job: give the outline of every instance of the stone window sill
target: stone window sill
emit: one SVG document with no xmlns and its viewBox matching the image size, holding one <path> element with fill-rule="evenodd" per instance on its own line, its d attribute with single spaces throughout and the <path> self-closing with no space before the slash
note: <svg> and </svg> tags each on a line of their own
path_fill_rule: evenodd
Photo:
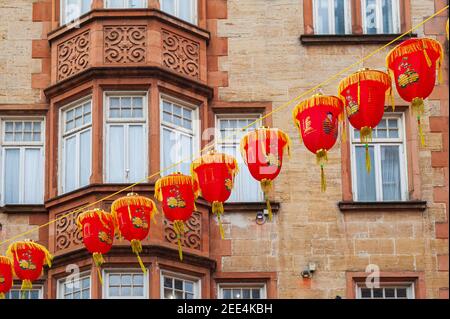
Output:
<svg viewBox="0 0 450 319">
<path fill-rule="evenodd" d="M 236 202 L 230 203 L 232 202 L 228 203 L 224 203 L 224 209 L 226 213 L 254 213 L 262 211 L 266 209 L 267 209 L 266 203 L 264 202 Z M 280 203 L 278 202 L 273 202 L 271 201 L 272 212 L 275 213 L 273 214 L 278 213 L 280 207 Z"/>
<path fill-rule="evenodd" d="M 396 212 L 401 211 L 407 211 L 411 212 L 413 211 L 422 212 L 426 210 L 427 206 L 427 201 L 401 201 L 379 202 L 362 202 L 346 201 L 342 201 L 338 203 L 339 210 L 344 213 L 347 212 L 360 212 L 377 211 L 381 212 L 390 211 Z"/>
<path fill-rule="evenodd" d="M 348 45 L 371 44 L 385 44 L 395 39 L 402 34 L 365 34 L 357 35 L 359 34 L 337 35 L 323 35 L 305 34 L 300 36 L 300 41 L 302 45 Z M 405 40 L 409 37 L 413 38 L 417 37 L 417 34 L 411 34 L 408 36 L 406 36 L 402 39 L 395 42 L 397 43 L 401 42 Z"/>
<path fill-rule="evenodd" d="M 47 211 L 44 205 L 29 205 L 16 204 L 12 205 L 7 205 L 0 207 L 0 213 L 14 214 L 19 213 L 46 213 Z"/>
</svg>

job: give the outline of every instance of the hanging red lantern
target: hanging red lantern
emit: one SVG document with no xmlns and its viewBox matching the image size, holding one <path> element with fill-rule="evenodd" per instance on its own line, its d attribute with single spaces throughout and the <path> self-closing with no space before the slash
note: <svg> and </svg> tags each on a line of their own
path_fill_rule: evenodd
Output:
<svg viewBox="0 0 450 319">
<path fill-rule="evenodd" d="M 182 260 L 181 235 L 185 233 L 184 222 L 188 220 L 192 215 L 193 211 L 196 209 L 195 202 L 199 192 L 198 185 L 191 176 L 184 175 L 178 172 L 158 179 L 155 185 L 155 198 L 162 203 L 162 208 L 165 216 L 169 221 L 173 222 L 174 230 L 177 236 L 177 240 L 180 260 Z"/>
<path fill-rule="evenodd" d="M 142 251 L 142 246 L 141 241 L 145 239 L 149 233 L 150 227 L 150 221 L 157 212 L 156 204 L 150 199 L 132 192 L 127 194 L 127 196 L 119 198 L 113 202 L 111 208 L 112 214 L 120 236 L 131 242 L 132 251 L 136 254 L 140 266 L 143 272 L 146 273 L 145 267 L 139 255 Z"/>
<path fill-rule="evenodd" d="M 432 92 L 434 88 L 436 80 L 436 68 L 438 68 L 440 81 L 442 77 L 441 72 L 441 65 L 443 62 L 443 50 L 441 44 L 436 40 L 425 38 L 419 39 L 410 39 L 403 42 L 394 48 L 388 55 L 386 60 L 388 68 L 395 81 L 397 90 L 402 99 L 410 103 L 413 111 L 417 116 L 421 144 L 424 145 L 424 138 L 420 118 L 424 111 L 424 101 Z"/>
<path fill-rule="evenodd" d="M 13 269 L 12 262 L 10 258 L 4 256 L 0 256 L 0 299 L 5 299 L 5 294 L 11 289 L 13 282 Z"/>
<path fill-rule="evenodd" d="M 291 142 L 289 136 L 281 130 L 274 128 L 261 127 L 246 134 L 242 139 L 240 145 L 241 154 L 253 178 L 259 181 L 265 197 L 269 215 L 269 220 L 272 220 L 272 211 L 269 199 L 269 194 L 273 186 L 273 181 L 279 174 L 282 168 L 283 156 L 285 149 L 290 156 Z"/>
<path fill-rule="evenodd" d="M 344 104 L 347 117 L 350 123 L 355 129 L 360 131 L 360 136 L 361 142 L 365 144 L 366 154 L 366 167 L 368 172 L 370 172 L 370 156 L 368 144 L 372 138 L 372 130 L 378 125 L 382 118 L 384 113 L 386 92 L 390 96 L 393 109 L 394 107 L 392 92 L 391 81 L 388 74 L 377 70 L 363 69 L 342 80 L 338 89 L 338 94 Z"/>
<path fill-rule="evenodd" d="M 111 214 L 99 209 L 95 209 L 84 212 L 77 217 L 77 226 L 82 230 L 83 242 L 88 251 L 92 254 L 93 260 L 97 268 L 98 275 L 101 283 L 102 283 L 100 268 L 104 261 L 103 255 L 109 252 L 113 244 L 115 229 L 113 216 Z"/>
<path fill-rule="evenodd" d="M 235 158 L 226 154 L 221 153 L 217 153 L 213 150 L 192 162 L 191 167 L 191 172 L 195 182 L 198 184 L 201 196 L 206 200 L 212 204 L 212 213 L 216 215 L 218 219 L 221 238 L 224 239 L 224 233 L 221 221 L 221 216 L 224 212 L 223 202 L 224 202 L 230 197 L 236 175 L 238 171 L 238 165 Z"/>
<path fill-rule="evenodd" d="M 293 118 L 294 122 L 300 131 L 301 137 L 307 149 L 316 155 L 317 163 L 321 169 L 321 190 L 326 191 L 326 184 L 324 170 L 324 164 L 328 161 L 327 153 L 335 144 L 338 136 L 339 126 L 339 119 L 342 119 L 343 103 L 337 96 L 326 96 L 321 94 L 317 94 L 297 105 L 293 111 Z"/>
<path fill-rule="evenodd" d="M 22 281 L 22 290 L 30 290 L 32 287 L 32 282 L 39 278 L 42 274 L 44 265 L 51 267 L 52 256 L 45 247 L 30 240 L 26 240 L 13 243 L 7 249 L 6 255 L 13 260 L 13 267 L 15 275 Z"/>
</svg>

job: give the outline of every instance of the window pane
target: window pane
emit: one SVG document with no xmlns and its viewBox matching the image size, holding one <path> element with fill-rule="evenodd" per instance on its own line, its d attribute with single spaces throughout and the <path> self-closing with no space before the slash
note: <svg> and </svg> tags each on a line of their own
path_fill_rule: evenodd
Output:
<svg viewBox="0 0 450 319">
<path fill-rule="evenodd" d="M 347 1 L 348 0 L 344 0 L 340 1 L 335 1 L 335 6 L 334 10 L 335 18 L 335 34 L 345 34 L 345 1 Z"/>
<path fill-rule="evenodd" d="M 366 0 L 365 17 L 366 34 L 375 34 L 377 33 L 376 16 L 376 0 Z"/>
<path fill-rule="evenodd" d="M 376 201 L 376 196 L 375 167 L 372 168 L 368 174 L 366 167 L 365 150 L 365 146 L 356 146 L 355 149 L 356 172 L 357 184 L 357 189 L 358 201 Z M 369 152 L 372 164 L 374 162 L 374 150 L 373 146 L 369 146 Z"/>
<path fill-rule="evenodd" d="M 5 149 L 5 166 L 4 177 L 5 179 L 4 184 L 4 188 L 5 204 L 14 204 L 19 203 L 19 197 L 20 189 L 19 191 L 20 179 L 20 149 Z"/>
<path fill-rule="evenodd" d="M 131 290 L 131 286 L 122 286 L 121 292 L 121 296 L 131 296 L 132 294 Z"/>
<path fill-rule="evenodd" d="M 383 27 L 383 33 L 389 34 L 394 33 L 393 16 L 393 1 L 398 1 L 396 0 L 382 0 L 382 7 Z"/>
<path fill-rule="evenodd" d="M 251 290 L 249 289 L 243 289 L 243 299 L 250 299 L 251 297 L 251 293 L 250 295 Z"/>
<path fill-rule="evenodd" d="M 406 298 L 407 296 L 407 288 L 397 288 L 397 298 Z"/>
<path fill-rule="evenodd" d="M 184 299 L 183 294 L 183 292 L 179 291 L 175 291 L 174 293 L 175 299 Z"/>
<path fill-rule="evenodd" d="M 83 290 L 82 293 L 82 299 L 90 299 L 90 289 L 85 289 L 87 290 Z"/>
<path fill-rule="evenodd" d="M 79 162 L 80 168 L 80 183 L 79 188 L 89 184 L 89 181 L 91 173 L 91 131 L 90 129 L 80 134 L 80 164 Z"/>
<path fill-rule="evenodd" d="M 128 0 L 129 2 L 129 7 L 132 8 L 143 8 L 144 6 L 144 0 Z"/>
<path fill-rule="evenodd" d="M 172 278 L 168 277 L 164 277 L 164 287 L 172 288 L 172 282 L 173 282 Z"/>
<path fill-rule="evenodd" d="M 185 281 L 185 291 L 189 292 L 193 292 L 193 283 L 188 281 Z"/>
<path fill-rule="evenodd" d="M 361 298 L 371 298 L 371 289 L 366 288 L 362 288 L 361 291 Z"/>
<path fill-rule="evenodd" d="M 64 192 L 70 192 L 76 188 L 76 136 L 71 136 L 65 140 L 65 156 L 63 165 L 65 165 L 65 171 L 64 169 L 65 177 L 65 183 Z"/>
<path fill-rule="evenodd" d="M 124 176 L 125 176 L 124 158 L 125 154 L 124 145 L 124 125 L 112 125 L 109 127 L 108 150 L 108 156 L 107 161 L 109 161 L 108 170 L 108 182 L 115 183 L 125 182 Z"/>
<path fill-rule="evenodd" d="M 139 297 L 144 296 L 144 292 L 143 287 L 139 286 L 135 286 L 137 287 L 133 287 L 133 296 L 137 296 Z"/>
<path fill-rule="evenodd" d="M 317 10 L 316 23 L 316 33 L 319 34 L 328 34 L 330 33 L 329 20 L 329 1 L 327 0 L 315 0 L 315 3 L 317 7 L 316 12 Z"/>
<path fill-rule="evenodd" d="M 124 5 L 124 0 L 108 0 L 107 3 L 107 7 L 110 8 L 122 8 Z"/>
<path fill-rule="evenodd" d="M 174 285 L 175 289 L 182 290 L 183 290 L 183 281 L 178 279 L 175 279 L 174 281 Z"/>
<path fill-rule="evenodd" d="M 192 8 L 193 4 L 193 0 L 185 0 L 181 1 L 178 1 L 178 7 L 179 5 L 178 12 L 179 12 L 178 16 L 179 18 L 191 23 L 194 23 L 194 17 Z"/>
<path fill-rule="evenodd" d="M 194 294 L 190 293 L 186 293 L 185 296 L 186 299 L 194 299 Z"/>
<path fill-rule="evenodd" d="M 129 139 L 128 144 L 129 148 L 128 159 L 129 167 L 128 165 L 129 173 L 127 182 L 138 182 L 146 177 L 146 171 L 145 167 L 147 163 L 146 159 L 144 129 L 143 125 L 129 125 Z"/>
<path fill-rule="evenodd" d="M 133 275 L 133 285 L 142 285 L 143 287 L 143 275 L 137 274 L 139 275 Z"/>
<path fill-rule="evenodd" d="M 162 140 L 163 155 L 162 168 L 166 168 L 172 165 L 177 161 L 178 145 L 176 142 L 176 133 L 168 129 L 164 128 L 163 131 L 163 142 Z M 162 173 L 163 175 L 167 175 L 178 170 L 178 167 L 174 167 L 163 172 Z"/>
<path fill-rule="evenodd" d="M 180 156 L 179 161 L 184 160 L 184 162 L 179 165 L 178 168 L 183 174 L 189 175 L 190 173 L 190 165 L 191 159 L 193 155 L 192 153 L 193 151 L 193 137 L 184 135 L 181 135 L 181 141 L 180 139 L 182 153 L 181 154 L 181 158 Z"/>
<path fill-rule="evenodd" d="M 123 275 L 121 279 L 121 284 L 124 285 L 131 285 L 132 283 L 132 276 L 130 275 Z"/>
<path fill-rule="evenodd" d="M 385 297 L 388 298 L 395 298 L 395 288 L 385 288 Z"/>
<path fill-rule="evenodd" d="M 381 146 L 381 164 L 382 176 L 383 196 L 383 200 L 387 201 L 392 200 L 401 200 L 400 170 L 400 165 L 399 146 Z"/>
<path fill-rule="evenodd" d="M 259 299 L 261 298 L 260 293 L 260 289 L 252 289 L 252 298 L 255 299 Z"/>
<path fill-rule="evenodd" d="M 373 291 L 373 297 L 376 298 L 383 298 L 383 289 L 381 288 L 374 288 Z"/>
<path fill-rule="evenodd" d="M 233 293 L 233 297 L 231 298 L 236 299 L 241 299 L 241 289 L 233 289 L 232 291 Z"/>
<path fill-rule="evenodd" d="M 24 175 L 25 179 L 24 184 L 24 204 L 35 204 L 42 203 L 43 199 L 42 196 L 43 192 L 42 165 L 41 149 L 25 149 L 24 170 Z"/>
<path fill-rule="evenodd" d="M 167 13 L 173 15 L 175 15 L 175 0 L 161 0 L 161 7 L 162 11 L 166 12 Z"/>
<path fill-rule="evenodd" d="M 113 274 L 109 276 L 109 284 L 110 286 L 113 285 L 115 286 L 120 285 L 120 275 Z"/>
<path fill-rule="evenodd" d="M 109 290 L 109 295 L 114 297 L 116 296 L 120 296 L 119 287 L 113 286 L 111 287 L 110 285 Z"/>
<path fill-rule="evenodd" d="M 223 299 L 231 299 L 231 289 L 223 289 Z"/>
<path fill-rule="evenodd" d="M 171 289 L 165 288 L 164 291 L 164 299 L 174 299 L 174 297 L 173 293 Z"/>
</svg>

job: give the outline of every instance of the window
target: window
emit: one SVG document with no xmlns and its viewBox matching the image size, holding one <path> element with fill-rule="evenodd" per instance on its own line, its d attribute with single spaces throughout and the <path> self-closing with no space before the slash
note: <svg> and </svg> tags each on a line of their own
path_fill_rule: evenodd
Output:
<svg viewBox="0 0 450 319">
<path fill-rule="evenodd" d="M 373 138 L 369 146 L 372 169 L 368 174 L 365 164 L 365 145 L 360 142 L 359 135 L 359 131 L 352 129 L 352 178 L 353 182 L 354 198 L 359 201 L 393 201 L 406 200 L 407 196 L 407 186 L 406 165 L 404 127 L 403 115 L 399 114 L 390 114 L 385 116 L 373 131 Z"/>
<path fill-rule="evenodd" d="M 228 202 L 259 202 L 263 201 L 263 196 L 259 182 L 252 177 L 249 170 L 242 157 L 240 150 L 240 142 L 242 137 L 252 128 L 242 131 L 239 129 L 247 126 L 261 116 L 259 115 L 229 115 L 231 116 L 221 115 L 217 117 L 216 126 L 218 129 L 217 147 L 218 151 L 234 156 L 238 162 L 239 168 L 239 172 L 236 177 L 234 188 Z"/>
<path fill-rule="evenodd" d="M 347 34 L 351 33 L 351 5 L 350 0 L 313 0 L 314 24 L 314 29 L 316 34 Z"/>
<path fill-rule="evenodd" d="M 264 284 L 219 284 L 219 299 L 266 299 L 266 288 Z"/>
<path fill-rule="evenodd" d="M 161 155 L 161 168 L 166 168 L 183 160 L 184 162 L 162 173 L 165 175 L 178 171 L 184 174 L 190 175 L 190 163 L 193 156 L 199 151 L 198 116 L 198 110 L 192 106 L 189 106 L 167 98 L 161 97 L 161 146 L 162 150 Z"/>
<path fill-rule="evenodd" d="M 91 275 L 81 275 L 79 278 L 75 279 L 75 277 L 70 277 L 62 279 L 58 281 L 58 299 L 91 299 Z"/>
<path fill-rule="evenodd" d="M 7 293 L 5 294 L 5 298 L 8 299 L 43 299 L 43 287 L 38 285 L 34 284 L 32 289 L 30 290 L 26 290 L 22 291 L 20 287 L 21 286 L 13 286 L 11 290 Z"/>
<path fill-rule="evenodd" d="M 61 189 L 64 194 L 81 187 L 88 185 L 91 173 L 91 127 L 92 123 L 91 104 L 91 100 L 89 99 L 74 104 L 62 111 L 62 143 L 60 160 L 60 165 L 62 174 Z"/>
<path fill-rule="evenodd" d="M 140 271 L 120 271 L 105 271 L 104 280 L 104 284 L 103 288 L 104 290 L 103 295 L 105 299 L 146 299 L 148 295 L 148 279 L 147 274 L 145 274 Z"/>
<path fill-rule="evenodd" d="M 146 8 L 147 6 L 147 1 L 145 0 L 105 0 L 105 7 L 108 8 Z"/>
<path fill-rule="evenodd" d="M 379 288 L 369 288 L 364 284 L 358 284 L 356 288 L 357 288 L 356 297 L 358 299 L 415 299 L 414 294 L 414 283 L 402 283 L 398 284 L 392 283 L 394 284 L 381 284 Z"/>
<path fill-rule="evenodd" d="M 180 275 L 172 274 L 164 274 L 164 272 L 161 276 L 161 295 L 162 299 L 200 299 L 199 284 L 199 280 L 193 278 Z"/>
<path fill-rule="evenodd" d="M 197 0 L 161 0 L 160 2 L 161 6 L 161 10 L 169 14 L 177 17 L 190 23 L 195 24 L 197 23 Z"/>
<path fill-rule="evenodd" d="M 106 100 L 106 153 L 105 159 L 106 163 L 106 181 L 109 183 L 130 183 L 137 182 L 143 179 L 147 176 L 147 143 L 146 98 L 145 94 L 120 94 L 106 94 Z"/>
<path fill-rule="evenodd" d="M 62 0 L 61 3 L 61 24 L 65 24 L 74 20 L 91 10 L 91 6 L 92 0 Z"/>
<path fill-rule="evenodd" d="M 362 0 L 362 7 L 363 29 L 365 34 L 392 34 L 400 32 L 400 17 L 399 0 Z"/>
<path fill-rule="evenodd" d="M 14 119 L 4 118 L 0 120 L 0 179 L 1 183 L 0 188 L 0 204 L 43 204 L 44 151 L 44 142 L 45 136 L 43 119 Z"/>
</svg>

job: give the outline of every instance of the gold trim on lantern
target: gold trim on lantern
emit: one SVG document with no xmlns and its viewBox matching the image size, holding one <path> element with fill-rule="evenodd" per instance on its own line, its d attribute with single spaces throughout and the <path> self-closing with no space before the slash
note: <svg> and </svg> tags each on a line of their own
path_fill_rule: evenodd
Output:
<svg viewBox="0 0 450 319">
<path fill-rule="evenodd" d="M 43 246 L 37 243 L 27 240 L 23 240 L 25 241 L 20 241 L 10 244 L 6 252 L 6 256 L 12 259 L 14 258 L 13 250 L 15 254 L 17 250 L 26 249 L 34 249 L 42 251 L 45 255 L 45 259 L 44 264 L 51 268 L 51 264 L 53 257 L 47 249 Z M 18 260 L 17 256 L 16 254 L 16 259 Z"/>
<path fill-rule="evenodd" d="M 158 215 L 158 211 L 155 202 L 148 197 L 141 196 L 136 193 L 128 193 L 127 196 L 119 198 L 114 201 L 111 206 L 111 212 L 114 219 L 117 219 L 117 210 L 123 207 L 130 207 L 131 205 L 136 206 L 140 206 L 151 207 L 150 215 L 152 220 L 157 213 Z"/>
<path fill-rule="evenodd" d="M 287 153 L 290 158 L 291 153 L 290 151 L 292 142 L 289 136 L 278 128 L 272 128 L 262 127 L 248 133 L 242 137 L 240 144 L 240 151 L 245 162 L 247 165 L 247 158 L 245 148 L 248 144 L 252 142 L 257 141 L 261 138 L 264 141 L 267 137 L 267 131 L 274 132 L 276 133 L 278 138 L 284 140 L 285 144 L 282 150 L 287 152 Z"/>
<path fill-rule="evenodd" d="M 13 262 L 11 258 L 4 256 L 0 256 L 0 264 L 6 264 L 12 266 L 13 264 Z"/>
<path fill-rule="evenodd" d="M 392 82 L 388 74 L 382 71 L 367 69 L 369 70 L 365 70 L 357 71 L 341 81 L 338 87 L 338 95 L 341 99 L 343 97 L 342 93 L 351 85 L 358 84 L 362 81 L 372 81 L 379 82 L 383 83 L 386 87 L 386 91 L 391 88 Z"/>
<path fill-rule="evenodd" d="M 77 218 L 76 223 L 79 229 L 81 229 L 84 221 L 87 218 L 93 218 L 98 215 L 100 221 L 105 228 L 109 228 L 108 223 L 108 221 L 112 221 L 113 228 L 114 226 L 114 219 L 112 214 L 106 212 L 106 211 L 97 208 L 92 210 L 91 210 L 81 213 Z M 104 218 L 108 220 L 106 222 Z"/>
<path fill-rule="evenodd" d="M 344 108 L 341 98 L 334 96 L 328 96 L 317 94 L 308 99 L 301 102 L 295 107 L 292 113 L 293 120 L 297 127 L 300 128 L 300 124 L 297 118 L 298 114 L 309 108 L 318 106 L 319 105 L 325 105 L 330 106 L 336 108 L 340 111 L 338 119 L 341 121 L 343 120 L 342 112 Z"/>
<path fill-rule="evenodd" d="M 162 188 L 167 186 L 182 185 L 189 185 L 189 184 L 193 187 L 195 199 L 197 199 L 199 191 L 198 187 L 195 186 L 194 180 L 192 176 L 184 175 L 180 173 L 176 173 L 161 178 L 156 181 L 155 186 L 154 196 L 158 201 L 162 201 L 163 200 L 162 193 Z"/>
</svg>

